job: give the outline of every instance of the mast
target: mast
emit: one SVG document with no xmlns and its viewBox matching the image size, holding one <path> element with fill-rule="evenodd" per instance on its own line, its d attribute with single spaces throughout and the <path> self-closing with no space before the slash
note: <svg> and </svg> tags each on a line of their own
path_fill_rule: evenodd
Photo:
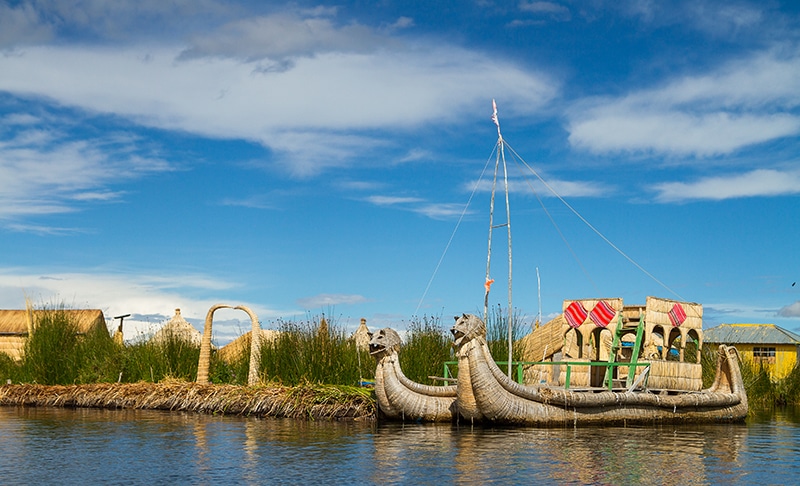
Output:
<svg viewBox="0 0 800 486">
<path fill-rule="evenodd" d="M 512 322 L 513 315 L 512 298 L 512 248 L 509 195 L 507 168 L 505 157 L 504 143 L 497 114 L 496 100 L 492 99 L 493 113 L 491 117 L 497 128 L 498 138 L 497 144 L 498 148 L 491 194 L 489 231 L 485 287 L 484 312 L 484 323 L 488 318 L 488 298 L 491 286 L 494 281 L 490 275 L 493 229 L 505 226 L 507 230 L 508 256 L 508 314 L 507 318 L 508 332 L 508 365 L 507 369 L 508 377 L 512 376 L 513 343 Z M 494 225 L 494 212 L 497 178 L 501 162 L 502 164 L 507 223 Z"/>
</svg>

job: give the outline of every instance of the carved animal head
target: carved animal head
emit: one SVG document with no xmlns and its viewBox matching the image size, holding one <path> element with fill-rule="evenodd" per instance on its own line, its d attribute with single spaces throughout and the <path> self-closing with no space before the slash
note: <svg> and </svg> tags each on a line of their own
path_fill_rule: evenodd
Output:
<svg viewBox="0 0 800 486">
<path fill-rule="evenodd" d="M 399 351 L 402 342 L 400 337 L 397 332 L 390 328 L 384 328 L 374 333 L 370 333 L 369 353 L 378 360 L 395 352 Z"/>
<path fill-rule="evenodd" d="M 458 348 L 466 342 L 478 337 L 486 337 L 486 326 L 482 319 L 472 314 L 464 314 L 460 317 L 456 316 L 454 325 L 451 329 L 454 339 L 454 345 Z"/>
</svg>

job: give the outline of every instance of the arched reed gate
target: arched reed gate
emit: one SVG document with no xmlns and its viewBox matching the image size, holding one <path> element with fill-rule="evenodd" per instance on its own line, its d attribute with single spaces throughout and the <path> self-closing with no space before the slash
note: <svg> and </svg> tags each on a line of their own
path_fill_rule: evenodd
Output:
<svg viewBox="0 0 800 486">
<path fill-rule="evenodd" d="M 255 313 L 249 308 L 243 305 L 233 306 L 225 304 L 215 304 L 209 310 L 205 319 L 203 336 L 202 337 L 198 367 L 197 382 L 205 384 L 209 382 L 208 376 L 210 364 L 211 345 L 213 314 L 220 309 L 225 308 L 241 310 L 247 313 L 251 320 L 252 327 L 250 360 L 248 378 L 248 385 L 255 385 L 258 381 L 258 369 L 260 362 L 260 345 L 261 331 L 259 322 Z"/>
</svg>

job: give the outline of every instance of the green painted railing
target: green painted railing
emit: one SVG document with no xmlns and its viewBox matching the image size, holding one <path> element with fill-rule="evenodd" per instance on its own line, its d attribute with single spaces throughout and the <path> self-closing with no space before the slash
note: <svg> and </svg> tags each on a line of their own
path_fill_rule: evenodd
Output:
<svg viewBox="0 0 800 486">
<path fill-rule="evenodd" d="M 515 378 L 516 382 L 522 384 L 524 379 L 524 367 L 534 365 L 547 365 L 549 366 L 562 365 L 566 366 L 565 381 L 564 389 L 569 389 L 570 387 L 572 366 L 605 367 L 607 375 L 612 373 L 614 368 L 624 367 L 628 367 L 630 376 L 632 376 L 634 368 L 650 366 L 650 363 L 611 362 L 599 361 L 582 362 L 574 361 L 535 362 L 519 361 L 512 361 L 512 369 L 516 369 Z M 458 361 L 449 361 L 444 363 L 443 378 L 446 386 L 449 382 L 458 380 L 451 371 L 450 366 L 457 367 Z M 508 365 L 508 361 L 496 361 L 495 363 L 501 368 Z M 613 386 L 613 380 L 604 380 L 610 391 Z"/>
</svg>

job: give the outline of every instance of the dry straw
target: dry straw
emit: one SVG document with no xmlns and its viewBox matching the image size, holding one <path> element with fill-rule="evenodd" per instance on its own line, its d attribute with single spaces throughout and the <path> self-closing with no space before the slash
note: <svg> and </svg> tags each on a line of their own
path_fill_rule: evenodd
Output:
<svg viewBox="0 0 800 486">
<path fill-rule="evenodd" d="M 341 387 L 309 384 L 295 387 L 273 386 L 246 387 L 230 385 L 213 385 L 174 381 L 158 383 L 102 384 L 56 386 L 32 385 L 0 385 L 0 405 L 13 406 L 81 407 L 115 409 L 146 409 L 199 412 L 204 413 L 320 420 L 373 420 L 377 410 L 369 391 L 352 387 Z"/>
</svg>

